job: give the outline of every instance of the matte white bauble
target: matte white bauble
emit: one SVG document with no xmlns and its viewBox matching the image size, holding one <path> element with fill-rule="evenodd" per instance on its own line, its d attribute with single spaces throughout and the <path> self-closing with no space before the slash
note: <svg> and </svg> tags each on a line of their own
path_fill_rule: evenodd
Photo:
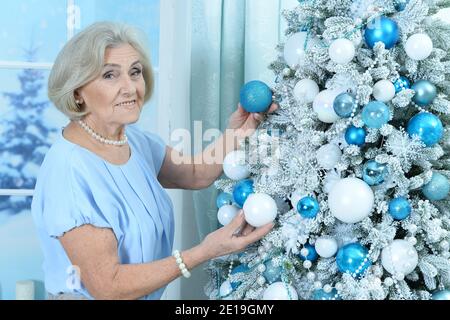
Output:
<svg viewBox="0 0 450 320">
<path fill-rule="evenodd" d="M 282 282 L 275 282 L 273 283 L 267 287 L 263 294 L 263 300 L 298 300 L 298 295 L 295 289 L 295 288 L 288 284 L 286 284 Z"/>
<path fill-rule="evenodd" d="M 373 94 L 374 98 L 378 101 L 384 102 L 388 102 L 394 98 L 396 93 L 395 87 L 393 83 L 391 81 L 387 80 L 380 80 L 374 85 L 373 90 Z"/>
<path fill-rule="evenodd" d="M 302 79 L 295 85 L 294 90 L 294 95 L 296 99 L 299 103 L 312 103 L 319 92 L 320 91 L 319 87 L 316 82 L 310 79 Z"/>
<path fill-rule="evenodd" d="M 227 177 L 233 180 L 241 180 L 247 178 L 250 174 L 250 173 L 245 164 L 245 152 L 241 150 L 236 150 L 227 154 L 224 160 L 223 167 L 224 172 Z"/>
<path fill-rule="evenodd" d="M 224 205 L 219 208 L 217 215 L 218 220 L 220 224 L 224 226 L 230 223 L 238 213 L 240 209 L 233 205 Z"/>
<path fill-rule="evenodd" d="M 396 239 L 391 242 L 387 247 L 383 248 L 381 255 L 381 261 L 383 266 L 387 271 L 393 275 L 401 275 L 406 276 L 414 270 L 418 264 L 418 254 L 415 248 L 409 241 L 401 239 Z"/>
<path fill-rule="evenodd" d="M 327 236 L 321 236 L 316 240 L 315 245 L 315 249 L 318 255 L 324 258 L 329 258 L 335 255 L 338 249 L 338 245 L 337 241 L 333 237 Z"/>
<path fill-rule="evenodd" d="M 325 123 L 333 123 L 340 119 L 334 110 L 333 104 L 336 97 L 338 95 L 344 90 L 340 89 L 336 89 L 328 90 L 328 89 L 320 92 L 315 98 L 313 104 L 313 110 L 317 113 L 319 120 Z"/>
<path fill-rule="evenodd" d="M 326 170 L 329 170 L 334 168 L 334 167 L 339 161 L 341 159 L 342 153 L 340 149 L 337 145 L 333 144 L 326 144 L 319 148 L 316 152 L 316 158 L 319 165 Z"/>
<path fill-rule="evenodd" d="M 362 221 L 365 218 L 369 216 L 374 204 L 374 194 L 369 185 L 362 180 L 357 178 L 345 178 L 335 183 L 330 192 L 328 198 L 328 203 L 332 214 L 341 221 L 347 223 L 354 223 Z"/>
<path fill-rule="evenodd" d="M 251 226 L 258 227 L 262 226 L 275 220 L 277 213 L 277 206 L 275 200 L 270 196 L 266 194 L 262 193 L 254 193 L 249 195 L 244 204 L 243 207 L 245 219 Z"/>
<path fill-rule="evenodd" d="M 345 38 L 341 38 L 333 41 L 330 46 L 328 51 L 329 53 L 330 59 L 334 62 L 338 64 L 346 64 L 350 62 L 354 58 L 355 54 L 355 46 L 353 42 Z"/>
<path fill-rule="evenodd" d="M 409 37 L 406 42 L 404 47 L 407 54 L 411 59 L 416 60 L 423 60 L 429 57 L 432 52 L 433 48 L 433 44 L 431 38 L 427 34 L 423 33 L 418 33 Z"/>
<path fill-rule="evenodd" d="M 305 49 L 305 43 L 307 40 L 307 33 L 302 31 L 294 34 L 289 37 L 286 42 L 284 48 L 284 58 L 287 64 L 293 69 L 297 66 L 303 66 L 305 63 L 305 58 L 306 54 Z M 309 48 L 308 44 L 306 47 Z M 310 39 L 307 41 L 312 41 Z"/>
</svg>

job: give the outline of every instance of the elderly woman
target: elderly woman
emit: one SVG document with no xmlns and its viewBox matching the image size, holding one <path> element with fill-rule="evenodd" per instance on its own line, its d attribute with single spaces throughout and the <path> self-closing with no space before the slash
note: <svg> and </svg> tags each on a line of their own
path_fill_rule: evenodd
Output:
<svg viewBox="0 0 450 320">
<path fill-rule="evenodd" d="M 166 285 L 181 275 L 190 277 L 189 270 L 210 259 L 242 250 L 268 233 L 273 225 L 269 224 L 256 229 L 246 225 L 242 212 L 226 226 L 211 233 L 198 245 L 182 252 L 172 250 L 174 231 L 173 208 L 169 197 L 163 188 L 200 189 L 209 186 L 222 172 L 221 163 L 207 164 L 202 162 L 203 154 L 180 161 L 183 156 L 163 143 L 159 137 L 143 132 L 131 125 L 138 120 L 143 106 L 152 96 L 154 81 L 149 58 L 135 30 L 125 25 L 104 22 L 92 25 L 70 40 L 58 55 L 50 75 L 48 89 L 49 98 L 59 110 L 69 117 L 70 123 L 62 130 L 46 156 L 39 173 L 32 205 L 32 214 L 37 226 L 44 253 L 45 286 L 52 298 L 107 299 L 159 299 Z M 248 114 L 239 106 L 229 120 L 229 130 L 206 149 L 205 154 L 226 154 L 234 149 L 238 141 L 253 132 L 261 119 L 262 114 Z M 72 278 L 74 269 L 82 282 L 78 287 Z M 269 112 L 278 108 L 274 103 Z"/>
</svg>

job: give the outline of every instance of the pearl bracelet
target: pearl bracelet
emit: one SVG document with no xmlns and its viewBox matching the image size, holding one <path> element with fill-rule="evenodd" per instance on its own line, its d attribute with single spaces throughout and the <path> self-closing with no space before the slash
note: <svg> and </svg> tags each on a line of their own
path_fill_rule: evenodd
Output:
<svg viewBox="0 0 450 320">
<path fill-rule="evenodd" d="M 191 275 L 191 274 L 188 269 L 187 269 L 185 264 L 184 264 L 180 253 L 179 250 L 174 250 L 173 253 L 173 255 L 175 258 L 179 268 L 182 274 L 185 278 L 189 278 Z"/>
</svg>

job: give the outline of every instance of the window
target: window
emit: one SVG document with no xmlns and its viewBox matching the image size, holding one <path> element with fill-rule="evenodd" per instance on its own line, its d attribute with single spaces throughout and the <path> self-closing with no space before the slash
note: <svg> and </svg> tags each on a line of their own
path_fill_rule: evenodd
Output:
<svg viewBox="0 0 450 320">
<path fill-rule="evenodd" d="M 156 127 L 157 117 L 155 116 L 158 90 L 159 40 L 159 0 L 20 0 L 14 1 L 2 2 L 0 36 L 0 282 L 0 299 L 15 299 L 15 281 L 30 279 L 37 281 L 36 299 L 44 299 L 44 291 L 42 283 L 43 275 L 41 270 L 42 258 L 37 237 L 30 214 L 30 205 L 38 171 L 46 153 L 61 129 L 69 121 L 47 99 L 47 81 L 53 61 L 68 39 L 85 27 L 97 21 L 116 21 L 128 23 L 145 31 L 151 46 L 151 58 L 155 73 L 156 85 L 154 97 L 144 109 L 138 125 L 147 131 Z"/>
</svg>

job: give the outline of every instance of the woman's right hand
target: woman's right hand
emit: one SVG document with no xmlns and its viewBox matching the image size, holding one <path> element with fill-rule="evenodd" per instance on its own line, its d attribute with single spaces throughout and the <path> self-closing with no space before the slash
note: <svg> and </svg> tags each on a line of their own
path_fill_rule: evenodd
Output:
<svg viewBox="0 0 450 320">
<path fill-rule="evenodd" d="M 274 224 L 270 223 L 267 224 L 258 228 L 254 228 L 247 223 L 244 218 L 244 213 L 241 209 L 234 219 L 227 225 L 207 235 L 200 245 L 208 260 L 214 258 L 226 255 L 231 253 L 238 252 L 244 249 L 249 245 L 261 239 L 273 228 Z"/>
</svg>

